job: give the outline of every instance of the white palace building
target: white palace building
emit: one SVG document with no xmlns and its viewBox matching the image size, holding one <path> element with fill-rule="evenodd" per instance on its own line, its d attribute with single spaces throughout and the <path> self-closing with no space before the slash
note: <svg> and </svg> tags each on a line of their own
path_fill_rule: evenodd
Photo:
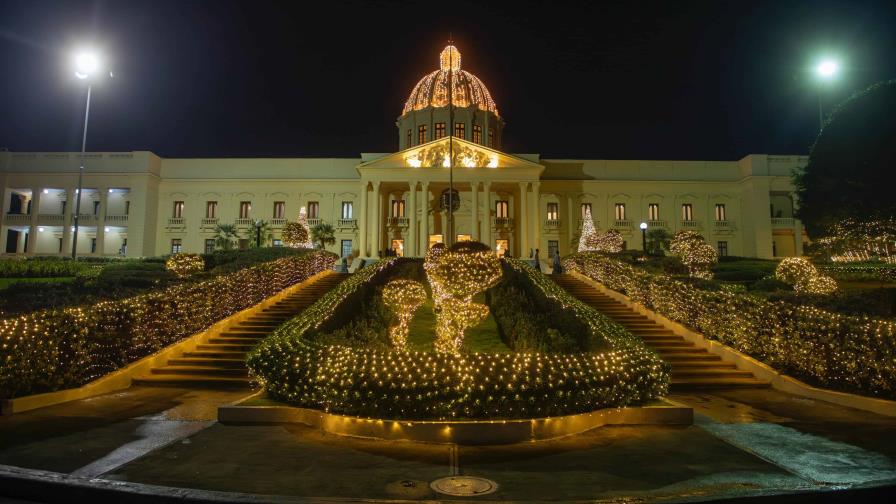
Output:
<svg viewBox="0 0 896 504">
<path fill-rule="evenodd" d="M 0 172 L 3 248 L 7 255 L 70 255 L 76 197 L 80 196 L 78 255 L 147 256 L 213 250 L 217 224 L 234 224 L 249 236 L 257 219 L 271 223 L 277 245 L 280 228 L 306 207 L 309 225 L 327 221 L 336 229 L 336 242 L 330 249 L 344 256 L 378 257 L 388 248 L 409 256 L 422 256 L 429 245 L 446 240 L 449 172 L 453 171 L 456 240 L 477 239 L 500 251 L 526 257 L 538 247 L 544 260 L 557 250 L 562 256 L 574 250 L 585 209 L 590 207 L 596 229 L 621 231 L 628 248 L 642 248 L 640 224 L 670 231 L 697 230 L 723 255 L 770 257 L 800 255 L 805 237 L 801 223 L 793 217 L 792 169 L 806 165 L 806 156 L 752 154 L 736 161 L 666 161 L 541 158 L 538 154 L 510 154 L 500 150 L 504 123 L 487 88 L 477 77 L 461 68 L 461 54 L 451 45 L 440 54 L 440 68 L 423 77 L 411 92 L 397 121 L 399 151 L 395 153 L 365 153 L 355 158 L 162 158 L 149 151 L 86 153 L 83 189 L 77 194 L 80 153 L 52 152 L 0 152 Z M 449 78 L 453 88 L 453 113 L 448 110 Z"/>
</svg>

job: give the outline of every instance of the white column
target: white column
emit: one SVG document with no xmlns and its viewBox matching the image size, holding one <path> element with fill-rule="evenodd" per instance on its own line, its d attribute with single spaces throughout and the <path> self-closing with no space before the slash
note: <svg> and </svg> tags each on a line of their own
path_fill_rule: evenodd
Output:
<svg viewBox="0 0 896 504">
<path fill-rule="evenodd" d="M 40 188 L 32 188 L 30 224 L 27 248 L 27 255 L 35 255 L 38 239 L 38 217 L 40 204 L 41 190 Z"/>
<path fill-rule="evenodd" d="M 360 191 L 361 200 L 359 207 L 360 215 L 357 216 L 359 224 L 359 257 L 369 257 L 367 250 L 368 234 L 368 220 L 369 216 L 367 182 L 365 179 L 361 184 Z"/>
<path fill-rule="evenodd" d="M 471 182 L 471 239 L 475 241 L 480 241 L 479 224 L 479 212 L 478 191 L 479 181 Z"/>
<path fill-rule="evenodd" d="M 519 232 L 518 240 L 519 244 L 519 252 L 516 257 L 528 258 L 529 250 L 529 228 L 528 219 L 527 190 L 528 182 L 519 182 L 520 195 L 519 208 L 520 208 L 519 217 L 520 221 L 518 226 Z"/>
<path fill-rule="evenodd" d="M 540 202 L 540 194 L 539 190 L 540 186 L 540 182 L 536 181 L 532 181 L 532 203 L 530 203 L 533 208 L 534 216 L 533 220 L 534 228 L 532 232 L 530 245 L 533 249 L 541 247 L 541 231 L 545 215 L 541 213 Z"/>
<path fill-rule="evenodd" d="M 423 181 L 421 188 L 421 198 L 422 204 L 421 219 L 422 235 L 421 240 L 420 255 L 425 256 L 428 251 L 429 243 L 429 215 L 430 203 L 429 198 L 428 181 Z"/>
<path fill-rule="evenodd" d="M 490 182 L 487 181 L 483 183 L 483 190 L 485 198 L 485 209 L 483 213 L 482 224 L 483 227 L 482 232 L 482 241 L 491 248 L 494 248 L 495 244 L 492 235 L 492 225 L 491 210 L 493 206 L 491 196 Z"/>
<path fill-rule="evenodd" d="M 382 249 L 382 237 L 383 221 L 382 210 L 383 204 L 380 189 L 380 182 L 374 182 L 374 202 L 376 206 L 374 214 L 375 218 L 374 225 L 374 242 L 371 256 L 378 258 Z"/>
<path fill-rule="evenodd" d="M 96 243 L 97 255 L 103 256 L 105 252 L 104 244 L 105 232 L 105 217 L 107 213 L 107 209 L 106 209 L 108 198 L 107 199 L 108 192 L 108 188 L 104 187 L 99 187 L 99 194 L 100 206 L 98 216 L 97 214 Z"/>
<path fill-rule="evenodd" d="M 417 239 L 418 237 L 416 221 L 417 222 L 416 197 L 417 191 L 417 181 L 412 180 L 409 184 L 409 210 L 407 215 L 409 219 L 408 230 L 406 237 L 406 241 L 405 252 L 407 256 L 418 256 Z"/>
</svg>

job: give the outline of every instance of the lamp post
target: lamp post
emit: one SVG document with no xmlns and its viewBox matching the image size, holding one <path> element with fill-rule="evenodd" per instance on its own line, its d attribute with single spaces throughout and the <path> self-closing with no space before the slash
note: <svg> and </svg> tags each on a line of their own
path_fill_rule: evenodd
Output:
<svg viewBox="0 0 896 504">
<path fill-rule="evenodd" d="M 641 222 L 639 226 L 642 234 L 642 250 L 646 256 L 647 251 L 646 246 L 646 232 L 648 225 L 646 222 Z"/>
<path fill-rule="evenodd" d="M 825 82 L 829 82 L 835 78 L 839 70 L 839 64 L 836 60 L 830 59 L 824 59 L 815 67 L 815 72 L 819 79 Z M 819 132 L 823 127 L 822 94 L 822 90 L 819 86 L 818 94 Z"/>
<path fill-rule="evenodd" d="M 261 247 L 261 234 L 262 222 L 260 219 L 256 219 L 254 225 L 255 223 L 256 233 L 256 247 L 259 248 Z"/>
<path fill-rule="evenodd" d="M 80 206 L 83 190 L 83 179 L 87 132 L 92 88 L 92 83 L 89 79 L 100 71 L 100 62 L 98 56 L 92 52 L 80 52 L 74 57 L 75 76 L 79 79 L 84 80 L 88 80 L 86 104 L 82 137 L 82 141 L 78 180 L 78 187 L 76 191 L 76 200 L 73 218 L 72 259 L 77 259 L 77 247 L 78 239 Z"/>
</svg>

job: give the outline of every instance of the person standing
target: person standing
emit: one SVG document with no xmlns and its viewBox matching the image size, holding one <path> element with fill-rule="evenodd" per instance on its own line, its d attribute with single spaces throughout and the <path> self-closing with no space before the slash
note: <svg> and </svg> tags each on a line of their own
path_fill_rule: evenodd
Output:
<svg viewBox="0 0 896 504">
<path fill-rule="evenodd" d="M 539 254 L 539 249 L 536 248 L 534 254 L 535 270 L 541 272 Z"/>
<path fill-rule="evenodd" d="M 552 274 L 562 274 L 562 264 L 560 258 L 559 252 L 555 252 L 553 257 L 552 264 Z"/>
</svg>

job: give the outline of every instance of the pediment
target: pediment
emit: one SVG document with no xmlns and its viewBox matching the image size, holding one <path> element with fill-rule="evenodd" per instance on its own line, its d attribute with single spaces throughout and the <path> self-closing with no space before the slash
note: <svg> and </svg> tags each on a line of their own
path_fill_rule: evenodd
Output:
<svg viewBox="0 0 896 504">
<path fill-rule="evenodd" d="M 359 170 L 369 170 L 384 168 L 417 168 L 424 169 L 449 167 L 449 151 L 453 151 L 454 167 L 459 168 L 485 168 L 496 169 L 523 168 L 543 170 L 543 165 L 458 138 L 452 138 L 449 146 L 449 138 L 445 137 L 358 165 Z"/>
</svg>

